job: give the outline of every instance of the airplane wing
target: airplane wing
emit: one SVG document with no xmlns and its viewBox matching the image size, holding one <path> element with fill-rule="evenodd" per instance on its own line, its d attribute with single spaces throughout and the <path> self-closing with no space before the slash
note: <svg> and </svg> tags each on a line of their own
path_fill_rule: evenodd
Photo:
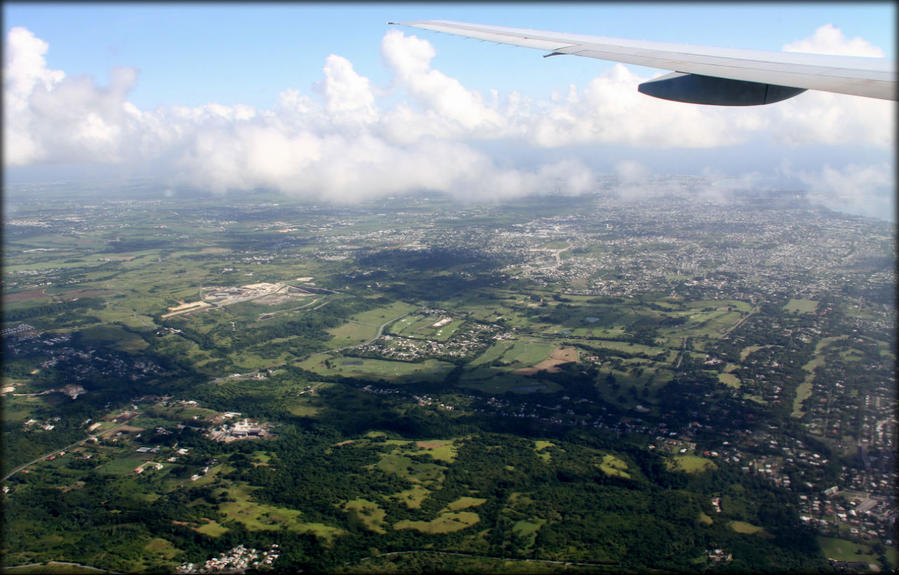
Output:
<svg viewBox="0 0 899 575">
<path fill-rule="evenodd" d="M 639 85 L 640 92 L 660 98 L 691 103 L 737 106 L 767 104 L 783 100 L 810 89 L 890 100 L 897 100 L 895 62 L 881 58 L 872 58 L 732 49 L 623 39 L 447 21 L 387 22 L 413 27 L 506 44 L 538 49 L 548 52 L 545 56 L 576 55 L 669 70 L 674 72 Z"/>
</svg>

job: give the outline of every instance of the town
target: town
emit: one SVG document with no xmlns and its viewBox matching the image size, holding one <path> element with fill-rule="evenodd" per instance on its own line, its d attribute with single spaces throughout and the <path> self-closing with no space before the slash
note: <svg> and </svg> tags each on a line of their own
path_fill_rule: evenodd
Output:
<svg viewBox="0 0 899 575">
<path fill-rule="evenodd" d="M 588 561 L 602 557 L 564 557 L 548 533 L 567 524 L 526 506 L 525 488 L 482 508 L 500 485 L 527 484 L 523 459 L 462 477 L 491 477 L 489 486 L 470 479 L 452 495 L 439 495 L 457 468 L 475 464 L 476 452 L 454 459 L 481 435 L 504 434 L 505 440 L 479 449 L 510 449 L 525 437 L 574 451 L 595 440 L 617 459 L 591 480 L 600 486 L 654 469 L 645 458 L 660 457 L 671 473 L 725 475 L 733 491 L 684 480 L 701 511 L 698 525 L 722 526 L 721 543 L 692 550 L 698 562 L 739 567 L 750 560 L 731 539 L 776 532 L 774 520 L 733 494 L 770 488 L 796 514 L 790 529 L 814 534 L 822 563 L 848 570 L 894 570 L 896 537 L 895 255 L 891 225 L 812 207 L 801 198 L 770 192 L 715 202 L 680 195 L 643 203 L 605 194 L 524 201 L 513 209 L 416 195 L 339 208 L 256 197 L 227 201 L 138 199 L 31 206 L 21 200 L 15 217 L 5 221 L 4 319 L 5 501 L 13 525 L 26 525 L 25 505 L 45 505 L 49 488 L 73 505 L 102 496 L 128 512 L 141 545 L 104 558 L 85 549 L 78 562 L 118 571 L 139 565 L 189 572 L 232 571 L 282 565 L 287 556 L 331 569 L 369 556 L 340 542 L 351 532 L 371 547 L 410 552 L 478 521 L 495 539 L 460 538 L 456 552 Z M 4 549 L 5 566 L 68 559 L 63 548 L 17 540 Z M 562 486 L 581 478 L 559 450 L 538 451 Z M 515 545 L 498 535 L 511 516 Z M 341 480 L 309 476 L 342 468 Z M 223 546 L 224 534 L 243 533 L 240 540 Z M 673 178 L 686 189 L 690 178 Z"/>
</svg>

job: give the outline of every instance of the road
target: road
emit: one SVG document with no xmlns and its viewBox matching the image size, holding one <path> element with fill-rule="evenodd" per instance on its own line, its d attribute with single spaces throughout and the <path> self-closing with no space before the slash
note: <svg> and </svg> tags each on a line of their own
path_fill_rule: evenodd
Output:
<svg viewBox="0 0 899 575">
<path fill-rule="evenodd" d="M 12 476 L 34 464 L 44 460 L 63 451 L 68 451 L 90 440 L 92 436 L 90 434 L 88 437 L 66 446 L 65 447 L 57 448 L 37 458 L 14 469 L 0 480 L 0 482 L 4 482 Z M 127 425 L 127 422 L 113 426 L 102 433 L 106 434 L 110 434 Z"/>
<path fill-rule="evenodd" d="M 382 336 L 384 328 L 390 324 L 399 320 L 407 316 L 413 312 L 408 312 L 395 318 L 390 319 L 381 324 L 378 328 L 377 334 L 372 338 L 367 341 L 346 346 L 333 350 L 329 353 L 338 353 L 344 350 L 356 347 L 360 345 L 367 345 L 372 343 Z"/>
<path fill-rule="evenodd" d="M 443 555 L 458 556 L 476 558 L 487 558 L 498 559 L 506 561 L 519 561 L 548 564 L 563 565 L 569 565 L 595 567 L 607 567 L 619 564 L 616 562 L 584 562 L 560 560 L 546 560 L 525 558 L 505 557 L 471 553 L 430 550 L 409 550 L 383 553 L 375 557 L 382 557 L 398 555 L 421 553 L 429 553 Z M 359 562 L 365 561 L 373 557 L 366 557 Z"/>
</svg>

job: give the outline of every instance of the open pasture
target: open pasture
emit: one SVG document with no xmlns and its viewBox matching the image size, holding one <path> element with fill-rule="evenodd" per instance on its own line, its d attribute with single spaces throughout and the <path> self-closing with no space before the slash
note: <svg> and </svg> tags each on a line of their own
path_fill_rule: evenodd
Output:
<svg viewBox="0 0 899 575">
<path fill-rule="evenodd" d="M 537 456 L 543 461 L 547 464 L 551 462 L 552 458 L 549 448 L 555 447 L 555 444 L 549 441 L 543 440 L 534 440 L 534 450 Z"/>
<path fill-rule="evenodd" d="M 717 375 L 719 381 L 727 386 L 732 388 L 739 389 L 742 384 L 740 379 L 732 373 L 722 372 Z"/>
<path fill-rule="evenodd" d="M 405 337 L 421 339 L 429 339 L 441 341 L 447 341 L 464 324 L 465 320 L 451 315 L 417 314 L 413 314 L 400 319 L 391 325 L 387 331 L 392 334 L 401 335 Z"/>
<path fill-rule="evenodd" d="M 668 459 L 666 463 L 670 470 L 681 471 L 687 473 L 701 473 L 705 471 L 717 469 L 717 465 L 710 459 L 690 454 L 676 455 Z"/>
<path fill-rule="evenodd" d="M 807 314 L 816 312 L 818 302 L 814 300 L 804 299 L 790 299 L 784 307 L 784 310 L 789 313 Z"/>
<path fill-rule="evenodd" d="M 560 371 L 557 366 L 578 361 L 578 353 L 577 348 L 571 347 L 560 347 L 554 348 L 549 357 L 541 361 L 532 367 L 515 370 L 514 373 L 526 375 L 534 375 L 541 371 L 545 371 L 549 373 L 556 373 Z"/>
<path fill-rule="evenodd" d="M 841 561 L 862 561 L 872 564 L 877 564 L 877 555 L 872 549 L 871 545 L 863 543 L 858 543 L 845 539 L 833 537 L 818 536 L 817 539 L 825 556 L 829 559 L 833 559 Z M 897 566 L 897 556 L 899 556 L 899 551 L 895 548 L 887 548 L 885 554 L 887 559 L 894 568 Z"/>
<path fill-rule="evenodd" d="M 631 474 L 627 471 L 629 467 L 626 461 L 612 454 L 603 454 L 602 459 L 594 464 L 606 475 L 625 478 L 630 478 Z"/>
<path fill-rule="evenodd" d="M 515 341 L 512 346 L 506 348 L 501 355 L 492 361 L 492 365 L 499 367 L 506 367 L 517 369 L 531 367 L 548 358 L 552 353 L 555 348 L 555 343 L 537 340 L 520 339 Z"/>
<path fill-rule="evenodd" d="M 401 301 L 397 301 L 387 306 L 380 307 L 352 315 L 341 325 L 326 331 L 334 337 L 327 343 L 329 348 L 335 349 L 359 344 L 375 339 L 383 325 L 385 333 L 389 331 L 388 324 L 414 311 L 418 307 Z"/>
<path fill-rule="evenodd" d="M 334 375 L 374 379 L 382 379 L 396 383 L 403 383 L 407 381 L 441 381 L 452 368 L 452 364 L 438 360 L 430 359 L 419 362 L 408 362 L 341 356 L 325 353 L 318 353 L 296 364 L 300 368 L 325 376 Z"/>
<path fill-rule="evenodd" d="M 758 534 L 763 535 L 767 533 L 763 527 L 759 526 L 743 521 L 732 520 L 727 525 L 735 532 L 743 534 Z"/>
<path fill-rule="evenodd" d="M 362 523 L 366 529 L 381 534 L 387 533 L 384 527 L 384 521 L 386 513 L 377 503 L 361 498 L 357 498 L 344 504 L 344 509 L 349 515 Z"/>
<path fill-rule="evenodd" d="M 285 529 L 298 532 L 310 532 L 326 540 L 331 540 L 334 536 L 344 533 L 342 529 L 320 523 L 307 523 L 302 521 L 302 513 L 297 510 L 279 507 L 256 501 L 252 494 L 253 488 L 241 483 L 236 483 L 227 489 L 219 490 L 219 493 L 227 493 L 227 500 L 219 505 L 219 511 L 226 516 L 228 520 L 240 522 L 250 531 L 267 530 L 278 530 Z"/>
<path fill-rule="evenodd" d="M 446 509 L 450 511 L 459 511 L 465 509 L 482 505 L 488 500 L 486 499 L 473 497 L 463 496 L 447 505 Z"/>
<path fill-rule="evenodd" d="M 480 519 L 477 513 L 466 511 L 461 511 L 457 512 L 443 512 L 434 519 L 430 521 L 419 521 L 403 520 L 399 521 L 394 524 L 394 529 L 413 529 L 423 533 L 434 534 L 452 533 L 469 527 L 478 523 Z"/>
</svg>

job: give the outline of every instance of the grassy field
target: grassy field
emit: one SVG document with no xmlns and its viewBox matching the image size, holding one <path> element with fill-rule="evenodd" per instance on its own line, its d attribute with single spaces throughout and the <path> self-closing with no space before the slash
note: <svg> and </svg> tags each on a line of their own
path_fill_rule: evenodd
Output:
<svg viewBox="0 0 899 575">
<path fill-rule="evenodd" d="M 824 338 L 817 343 L 814 357 L 808 362 L 801 367 L 807 374 L 802 383 L 797 386 L 796 395 L 793 402 L 791 416 L 797 418 L 802 417 L 805 413 L 802 409 L 802 404 L 813 394 L 813 385 L 816 369 L 825 363 L 825 349 L 837 341 L 847 340 L 846 336 L 836 336 Z"/>
<path fill-rule="evenodd" d="M 359 498 L 346 502 L 344 508 L 348 514 L 360 521 L 366 528 L 376 533 L 382 534 L 387 533 L 383 526 L 386 513 L 377 503 L 363 499 Z"/>
<path fill-rule="evenodd" d="M 739 378 L 731 373 L 727 373 L 723 372 L 718 374 L 718 378 L 720 382 L 730 387 L 738 389 L 741 387 L 741 382 Z"/>
<path fill-rule="evenodd" d="M 670 470 L 682 471 L 688 473 L 701 473 L 708 470 L 713 470 L 717 469 L 717 465 L 711 460 L 703 457 L 690 454 L 676 455 L 667 460 L 667 464 Z"/>
<path fill-rule="evenodd" d="M 357 344 L 374 339 L 377 335 L 380 326 L 404 315 L 413 312 L 418 307 L 401 301 L 397 301 L 388 306 L 380 307 L 351 316 L 344 324 L 328 331 L 334 338 L 327 344 L 332 348 L 339 348 Z"/>
<path fill-rule="evenodd" d="M 430 339 L 441 341 L 447 341 L 465 323 L 464 319 L 454 317 L 450 315 L 416 314 L 412 314 L 399 320 L 390 326 L 388 331 L 393 334 L 400 335 L 411 338 Z M 446 319 L 451 319 L 446 323 L 442 323 Z M 434 325 L 439 323 L 442 325 Z"/>
<path fill-rule="evenodd" d="M 421 521 L 401 520 L 394 524 L 394 529 L 414 529 L 424 533 L 433 534 L 452 533 L 469 527 L 479 522 L 479 517 L 477 513 L 464 511 L 457 512 L 446 512 L 442 513 L 436 518 L 430 521 Z"/>
<path fill-rule="evenodd" d="M 394 499 L 406 505 L 410 509 L 419 509 L 422 503 L 430 494 L 430 490 L 420 485 L 413 485 L 411 488 L 398 492 L 390 496 L 391 499 Z"/>
<path fill-rule="evenodd" d="M 553 447 L 556 445 L 551 442 L 543 440 L 534 440 L 534 449 L 538 457 L 546 463 L 551 463 L 552 455 L 546 450 L 551 447 Z"/>
<path fill-rule="evenodd" d="M 196 531 L 212 537 L 218 537 L 228 532 L 227 528 L 210 519 L 206 519 L 204 523 L 198 527 L 192 528 Z"/>
<path fill-rule="evenodd" d="M 433 440 L 431 441 L 417 441 L 415 444 L 418 449 L 413 451 L 411 449 L 407 452 L 414 455 L 425 454 L 430 456 L 435 460 L 447 463 L 451 463 L 455 460 L 457 453 L 456 440 Z"/>
<path fill-rule="evenodd" d="M 751 354 L 762 349 L 770 348 L 771 347 L 776 347 L 772 345 L 753 345 L 745 347 L 741 350 L 740 354 L 740 358 L 741 362 L 745 361 Z"/>
<path fill-rule="evenodd" d="M 598 465 L 599 469 L 607 475 L 612 476 L 625 478 L 629 478 L 632 476 L 626 471 L 628 468 L 628 464 L 620 458 L 611 454 L 604 454 L 601 461 Z"/>
<path fill-rule="evenodd" d="M 818 302 L 814 300 L 802 299 L 790 299 L 788 303 L 784 306 L 784 310 L 789 313 L 814 313 L 817 308 Z"/>
<path fill-rule="evenodd" d="M 363 377 L 389 380 L 395 383 L 402 383 L 404 379 L 413 378 L 417 381 L 429 381 L 442 380 L 452 367 L 449 363 L 433 359 L 429 359 L 419 362 L 408 362 L 366 358 L 348 357 L 326 353 L 317 353 L 295 365 L 321 375 L 339 375 L 349 377 Z"/>
<path fill-rule="evenodd" d="M 479 506 L 485 503 L 488 499 L 463 496 L 447 505 L 447 510 L 452 511 L 459 511 L 467 508 Z"/>
<path fill-rule="evenodd" d="M 299 532 L 310 532 L 326 540 L 330 540 L 335 536 L 342 533 L 342 529 L 320 523 L 307 523 L 302 521 L 302 513 L 296 510 L 278 507 L 255 501 L 252 495 L 253 489 L 245 484 L 235 483 L 228 489 L 222 489 L 218 493 L 227 493 L 228 500 L 219 505 L 219 511 L 230 520 L 242 523 L 250 531 L 273 529 L 286 529 Z"/>
<path fill-rule="evenodd" d="M 513 346 L 515 342 L 510 340 L 501 340 L 491 346 L 480 355 L 468 363 L 468 366 L 473 367 L 480 365 L 488 364 L 500 358 Z"/>
<path fill-rule="evenodd" d="M 116 458 L 102 465 L 99 470 L 104 473 L 118 475 L 136 474 L 133 470 L 151 458 L 147 456 L 131 456 L 129 457 L 122 457 Z"/>
<path fill-rule="evenodd" d="M 516 521 L 512 526 L 513 533 L 519 537 L 525 539 L 525 548 L 532 548 L 535 544 L 537 532 L 546 522 L 546 520 L 541 518 L 530 518 Z"/>
<path fill-rule="evenodd" d="M 729 527 L 735 532 L 743 534 L 754 534 L 758 533 L 761 534 L 765 533 L 764 528 L 744 521 L 739 521 L 733 520 L 728 523 Z"/>
<path fill-rule="evenodd" d="M 872 550 L 870 545 L 859 543 L 844 539 L 831 537 L 818 536 L 817 539 L 825 556 L 829 559 L 845 561 L 862 561 L 872 564 L 878 564 L 877 556 Z M 885 554 L 888 561 L 894 570 L 897 566 L 897 550 L 894 546 L 893 548 L 887 548 Z"/>
</svg>

